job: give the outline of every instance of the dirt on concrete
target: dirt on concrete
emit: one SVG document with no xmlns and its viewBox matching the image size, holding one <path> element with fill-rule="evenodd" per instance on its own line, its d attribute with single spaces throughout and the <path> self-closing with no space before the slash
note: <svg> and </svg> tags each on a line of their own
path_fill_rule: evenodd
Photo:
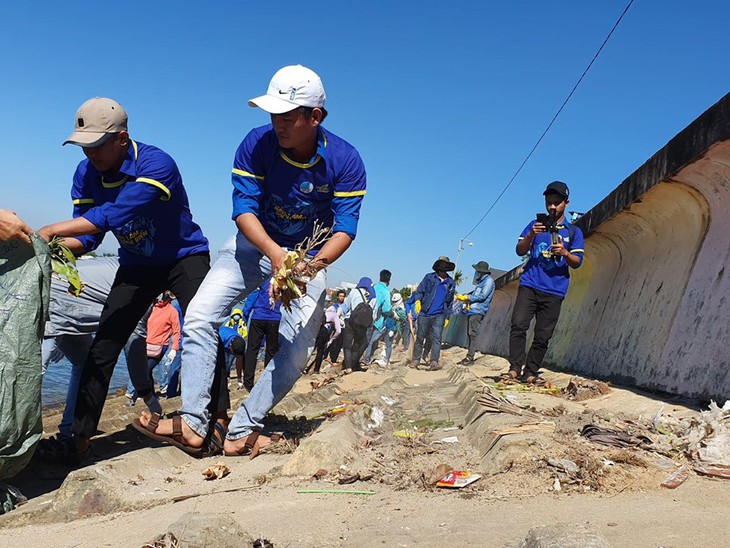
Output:
<svg viewBox="0 0 730 548">
<path fill-rule="evenodd" d="M 692 466 L 680 433 L 700 414 L 692 402 L 666 401 L 659 396 L 615 387 L 583 390 L 593 396 L 576 401 L 565 389 L 571 383 L 589 387 L 592 381 L 548 370 L 545 374 L 554 389 L 501 384 L 498 374 L 507 368 L 504 359 L 485 355 L 469 368 L 455 365 L 464 352 L 455 348 L 442 352 L 443 371 L 410 370 L 402 365 L 341 376 L 335 368 L 316 377 L 306 375 L 267 418 L 267 431 L 283 432 L 288 441 L 254 459 L 218 457 L 196 460 L 171 447 L 153 446 L 125 426 L 141 409 L 124 408 L 124 398 L 110 399 L 101 423 L 104 433 L 94 442 L 95 461 L 75 472 L 36 461 L 14 482 L 30 497 L 29 503 L 0 518 L 0 544 L 32 546 L 141 546 L 173 535 L 181 545 L 229 546 L 233 534 L 246 547 L 265 540 L 275 546 L 548 546 L 657 546 L 730 545 L 726 524 L 730 501 L 730 482 L 693 474 L 674 491 L 659 486 L 679 466 Z M 580 434 L 586 425 L 622 433 L 638 444 L 621 447 L 600 446 Z M 448 468 L 480 474 L 481 479 L 461 489 L 435 488 L 433 479 Z M 486 411 L 477 398 L 486 391 L 510 411 Z M 203 478 L 203 470 L 220 462 L 231 472 L 211 482 Z M 177 538 L 186 528 L 206 543 Z M 46 430 L 52 432 L 58 417 L 46 416 Z M 203 525 L 220 521 L 221 536 Z M 233 392 L 235 402 L 243 398 L 243 391 Z M 177 401 L 167 401 L 165 410 L 171 410 Z"/>
</svg>

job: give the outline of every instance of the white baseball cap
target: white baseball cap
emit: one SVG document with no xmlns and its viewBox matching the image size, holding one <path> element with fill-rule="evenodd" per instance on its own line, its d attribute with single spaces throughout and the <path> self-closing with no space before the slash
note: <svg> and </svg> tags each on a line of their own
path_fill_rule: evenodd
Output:
<svg viewBox="0 0 730 548">
<path fill-rule="evenodd" d="M 293 110 L 299 107 L 323 108 L 326 100 L 326 94 L 320 77 L 312 70 L 301 65 L 292 65 L 281 68 L 271 79 L 266 95 L 250 99 L 247 104 L 252 107 L 258 107 L 271 114 L 282 114 Z"/>
<path fill-rule="evenodd" d="M 102 144 L 112 134 L 127 130 L 128 115 L 121 105 L 113 99 L 97 97 L 85 102 L 78 110 L 76 114 L 74 131 L 62 145 L 73 144 L 83 147 L 93 148 Z"/>
</svg>

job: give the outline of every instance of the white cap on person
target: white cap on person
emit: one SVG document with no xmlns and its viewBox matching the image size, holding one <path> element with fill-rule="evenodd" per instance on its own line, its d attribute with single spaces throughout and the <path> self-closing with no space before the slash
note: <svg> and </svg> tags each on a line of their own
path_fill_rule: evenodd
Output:
<svg viewBox="0 0 730 548">
<path fill-rule="evenodd" d="M 248 104 L 252 107 L 258 107 L 271 114 L 282 114 L 293 110 L 299 107 L 320 108 L 325 107 L 326 94 L 320 77 L 312 70 L 301 65 L 291 65 L 282 68 L 274 74 L 270 82 L 266 94 L 249 100 Z"/>
</svg>

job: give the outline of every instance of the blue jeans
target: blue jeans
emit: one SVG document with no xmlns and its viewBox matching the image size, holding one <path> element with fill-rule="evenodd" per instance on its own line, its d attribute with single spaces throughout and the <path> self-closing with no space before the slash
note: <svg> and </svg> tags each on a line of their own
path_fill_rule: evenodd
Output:
<svg viewBox="0 0 730 548">
<path fill-rule="evenodd" d="M 60 351 L 63 355 L 72 365 L 66 399 L 65 407 L 59 427 L 59 433 L 61 437 L 71 437 L 71 427 L 74 417 L 74 412 L 81 378 L 81 374 L 94 338 L 94 333 L 76 335 L 63 335 L 46 338 L 42 341 L 42 362 L 44 371 L 52 361 L 52 357 Z M 129 368 L 139 367 L 142 363 L 146 363 L 146 356 L 136 355 L 133 349 L 136 346 L 145 349 L 144 337 L 140 337 L 136 330 L 128 341 L 124 349 L 127 362 Z"/>
<path fill-rule="evenodd" d="M 62 335 L 57 337 L 45 338 L 42 343 L 42 362 L 45 368 L 51 360 L 51 356 L 57 351 L 61 352 L 72 365 L 66 399 L 66 404 L 59 427 L 59 433 L 61 437 L 71 437 L 71 426 L 74 416 L 74 411 L 81 377 L 81 373 L 94 337 L 94 333 L 82 335 Z"/>
<path fill-rule="evenodd" d="M 388 333 L 387 329 L 384 326 L 383 330 L 374 329 L 372 334 L 364 357 L 365 363 L 369 364 L 371 360 L 373 352 L 375 351 L 378 345 L 378 341 L 382 338 L 385 338 L 386 350 L 386 363 L 389 365 L 392 351 L 392 340 Z"/>
<path fill-rule="evenodd" d="M 175 357 L 169 367 L 164 383 L 167 389 L 165 395 L 168 399 L 180 395 L 180 373 L 182 356 L 182 352 L 181 350 L 176 353 Z"/>
<path fill-rule="evenodd" d="M 423 314 L 418 316 L 416 339 L 413 356 L 413 360 L 420 361 L 425 339 L 430 336 L 431 344 L 431 362 L 438 362 L 440 355 L 442 333 L 446 319 L 444 314 L 440 314 L 432 316 L 427 316 Z"/>
<path fill-rule="evenodd" d="M 229 316 L 233 307 L 271 275 L 271 262 L 239 232 L 224 244 L 216 261 L 195 295 L 186 312 L 182 356 L 182 404 L 180 415 L 190 428 L 202 437 L 206 435 L 210 420 L 210 414 L 207 408 L 211 398 L 211 388 L 215 372 L 218 341 L 217 329 Z M 280 348 L 265 369 L 249 395 L 230 420 L 227 439 L 236 440 L 264 427 L 261 420 L 291 389 L 307 364 L 324 314 L 326 271 L 321 271 L 307 285 L 306 295 L 292 303 L 291 311 L 281 308 L 282 315 L 279 332 Z"/>
</svg>

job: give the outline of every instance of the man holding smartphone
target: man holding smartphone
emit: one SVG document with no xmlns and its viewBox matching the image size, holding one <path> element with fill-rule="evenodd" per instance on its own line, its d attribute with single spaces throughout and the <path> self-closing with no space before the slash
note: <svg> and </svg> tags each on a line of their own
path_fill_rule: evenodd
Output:
<svg viewBox="0 0 730 548">
<path fill-rule="evenodd" d="M 581 230 L 568 222 L 564 215 L 569 199 L 569 188 L 564 182 L 554 181 L 548 185 L 544 192 L 547 214 L 537 214 L 537 219 L 530 222 L 520 235 L 515 252 L 521 256 L 530 254 L 522 274 L 512 315 L 509 348 L 510 370 L 502 376 L 504 382 L 515 382 L 520 380 L 529 384 L 543 386 L 547 382 L 538 373 L 558 320 L 561 306 L 569 285 L 569 269 L 581 267 L 584 253 L 584 239 Z M 528 354 L 526 354 L 526 334 L 533 316 L 535 320 L 534 337 Z M 553 235 L 549 231 L 549 224 L 552 229 Z"/>
</svg>

